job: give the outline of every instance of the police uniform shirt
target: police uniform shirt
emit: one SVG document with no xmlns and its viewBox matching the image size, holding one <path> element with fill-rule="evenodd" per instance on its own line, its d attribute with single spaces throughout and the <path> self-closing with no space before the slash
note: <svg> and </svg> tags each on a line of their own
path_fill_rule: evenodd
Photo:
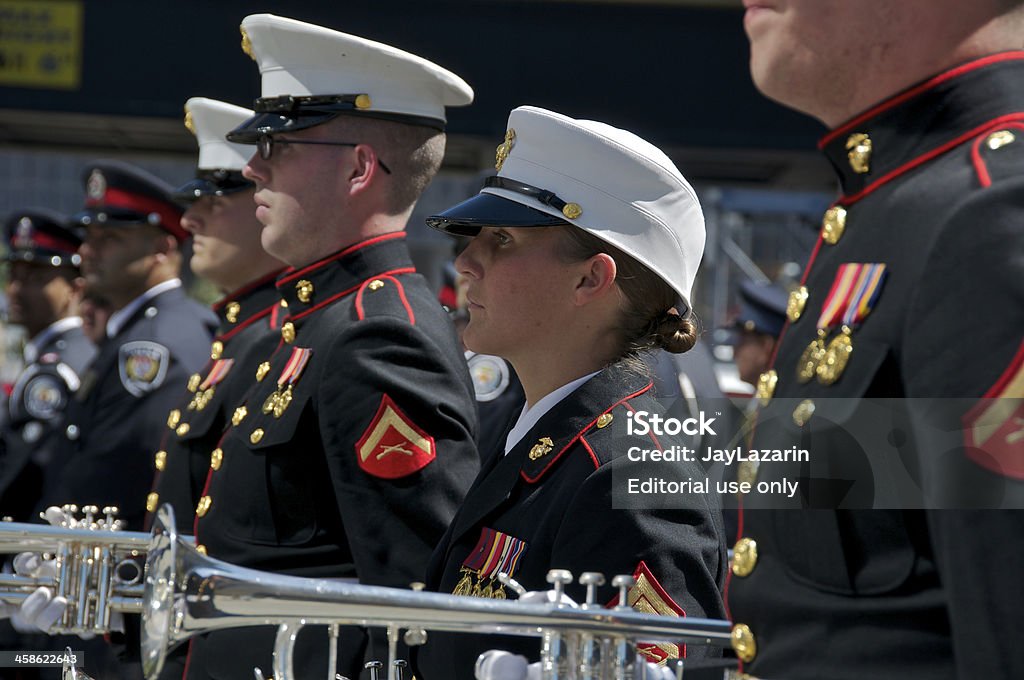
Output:
<svg viewBox="0 0 1024 680">
<path fill-rule="evenodd" d="M 55 322 L 41 332 L 25 346 L 26 367 L 13 386 L 3 429 L 4 450 L 0 470 L 0 515 L 10 516 L 17 521 L 28 521 L 42 489 L 42 470 L 53 455 L 56 443 L 53 439 L 60 426 L 64 410 L 80 383 L 83 372 L 96 354 L 96 346 L 84 335 L 80 317 L 68 317 Z"/>
<path fill-rule="evenodd" d="M 163 290 L 133 310 L 113 336 L 106 338 L 90 368 L 84 373 L 81 386 L 66 410 L 61 445 L 46 473 L 43 506 L 71 503 L 78 505 L 117 506 L 130 528 L 141 529 L 145 509 L 142 504 L 153 478 L 153 460 L 151 453 L 159 444 L 167 414 L 189 376 L 201 368 L 208 357 L 211 333 L 216 322 L 209 310 L 188 298 L 179 284 Z"/>
<path fill-rule="evenodd" d="M 806 680 L 1024 678 L 1024 663 L 1018 649 L 1024 614 L 1020 565 L 1024 563 L 1024 514 L 1018 510 L 866 510 L 882 490 L 873 488 L 870 455 L 887 450 L 886 461 L 904 466 L 935 502 L 980 507 L 994 496 L 1021 508 L 1024 359 L 1024 232 L 1024 52 L 1006 52 L 964 64 L 879 105 L 823 138 L 822 148 L 839 173 L 843 194 L 827 215 L 800 290 L 794 294 L 773 371 L 762 378 L 758 396 L 768 403 L 758 418 L 755 446 L 767 448 L 804 447 L 811 453 L 810 486 L 797 505 L 815 510 L 746 510 L 728 589 L 734 644 L 746 672 L 756 677 Z M 829 332 L 828 346 L 843 334 L 852 353 L 815 362 L 809 350 L 834 283 L 852 271 L 849 264 L 872 266 L 873 299 L 861 298 L 868 315 Z M 756 479 L 773 479 L 794 470 L 763 463 Z M 841 489 L 817 482 L 827 477 L 855 482 Z M 880 412 L 875 397 L 897 398 Z"/>
<path fill-rule="evenodd" d="M 361 583 L 401 587 L 423 580 L 424 566 L 479 469 L 473 390 L 452 324 L 424 279 L 414 271 L 402 231 L 363 241 L 279 279 L 278 289 L 286 304 L 278 348 L 265 357 L 242 404 L 247 414 L 229 425 L 220 444 L 223 456 L 219 469 L 211 469 L 197 513 L 196 539 L 210 555 L 248 567 L 305 576 L 358 578 Z M 254 666 L 270 668 L 274 628 L 216 632 L 193 639 L 189 664 L 190 677 L 250 678 Z M 387 647 L 367 646 L 363 633 L 356 628 L 342 632 L 338 671 L 353 678 L 361 673 L 364 659 L 385 659 Z M 296 674 L 321 674 L 326 664 L 326 638 L 318 633 L 298 636 Z M 232 647 L 253 652 L 245 655 L 223 654 Z"/>
<path fill-rule="evenodd" d="M 195 513 L 210 467 L 219 465 L 218 441 L 228 422 L 242 415 L 235 413 L 235 407 L 248 388 L 263 357 L 259 350 L 251 351 L 259 345 L 264 352 L 268 342 L 271 349 L 280 336 L 272 322 L 277 319 L 280 299 L 275 285 L 278 271 L 225 296 L 212 308 L 219 320 L 219 326 L 210 347 L 209 360 L 203 368 L 189 377 L 186 386 L 179 386 L 179 400 L 168 413 L 160 447 L 153 455 L 156 472 L 152 491 L 145 500 L 148 513 L 152 513 L 162 504 L 171 503 L 179 531 L 185 534 L 192 534 Z"/>
<path fill-rule="evenodd" d="M 632 410 L 665 413 L 650 394 L 651 381 L 619 363 L 599 372 L 548 410 L 506 454 L 500 447 L 491 451 L 483 470 L 431 559 L 427 588 L 441 592 L 488 597 L 513 597 L 495 577 L 498 570 L 507 572 L 528 590 L 547 590 L 546 574 L 551 568 L 568 569 L 577 577 L 584 571 L 603 572 L 608 584 L 598 590 L 597 601 L 603 604 L 613 601 L 617 592 L 609 585 L 616 574 L 633 574 L 639 582 L 630 592 L 629 603 L 641 611 L 672 616 L 725 618 L 720 589 L 725 579 L 726 559 L 720 513 L 713 497 L 703 494 L 681 495 L 685 508 L 612 509 L 613 477 L 620 481 L 629 475 L 627 452 L 632 445 L 655 446 L 648 438 L 627 435 L 627 416 Z M 417 677 L 426 680 L 472 679 L 476 657 L 486 649 L 501 648 L 536 658 L 540 647 L 537 639 L 431 633 L 427 644 L 417 650 Z M 685 652 L 674 645 L 640 645 L 641 652 L 651 661 L 681 657 Z M 681 477 L 704 478 L 699 463 L 680 463 L 676 471 Z M 694 646 L 685 651 L 691 660 L 716 653 L 708 647 Z M 565 592 L 578 602 L 583 602 L 583 587 L 573 584 Z M 664 447 L 681 441 L 658 437 Z M 502 555 L 500 561 L 480 559 L 487 555 Z"/>
</svg>

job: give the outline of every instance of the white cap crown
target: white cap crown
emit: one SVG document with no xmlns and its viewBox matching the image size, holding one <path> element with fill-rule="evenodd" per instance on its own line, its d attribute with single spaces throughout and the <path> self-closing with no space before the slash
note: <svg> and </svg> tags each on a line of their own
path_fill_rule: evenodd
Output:
<svg viewBox="0 0 1024 680">
<path fill-rule="evenodd" d="M 252 154 L 252 146 L 230 143 L 225 138 L 226 134 L 253 116 L 252 110 L 215 100 L 201 97 L 187 99 L 185 106 L 185 125 L 195 135 L 199 148 L 199 158 L 197 166 L 199 170 L 228 170 L 241 171 Z"/>
<path fill-rule="evenodd" d="M 445 107 L 468 105 L 473 101 L 473 89 L 459 76 L 427 60 L 388 45 L 314 25 L 269 14 L 248 15 L 242 22 L 243 48 L 257 62 L 262 78 L 262 97 L 270 98 L 282 96 L 367 95 L 361 101 L 360 112 L 368 114 L 379 113 L 445 121 Z"/>
</svg>

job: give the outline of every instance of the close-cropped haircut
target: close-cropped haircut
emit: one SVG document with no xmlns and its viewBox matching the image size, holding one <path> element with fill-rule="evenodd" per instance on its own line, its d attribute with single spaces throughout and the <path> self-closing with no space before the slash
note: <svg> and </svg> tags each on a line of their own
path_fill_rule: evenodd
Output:
<svg viewBox="0 0 1024 680">
<path fill-rule="evenodd" d="M 444 132 L 429 127 L 398 122 L 352 116 L 340 116 L 336 119 L 344 127 L 345 133 L 354 142 L 367 144 L 373 147 L 380 159 L 391 172 L 391 186 L 388 197 L 387 213 L 395 215 L 409 211 L 438 172 L 444 156 L 446 138 Z"/>
</svg>

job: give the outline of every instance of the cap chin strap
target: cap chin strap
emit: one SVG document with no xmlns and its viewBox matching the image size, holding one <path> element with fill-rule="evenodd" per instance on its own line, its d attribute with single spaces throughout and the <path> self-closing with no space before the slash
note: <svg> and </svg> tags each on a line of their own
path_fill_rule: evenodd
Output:
<svg viewBox="0 0 1024 680">
<path fill-rule="evenodd" d="M 538 188 L 522 182 L 508 178 L 497 176 L 492 176 L 485 179 L 484 186 L 488 188 L 495 188 L 510 191 L 528 196 L 543 204 L 562 212 L 567 203 L 556 194 L 548 190 Z"/>
</svg>

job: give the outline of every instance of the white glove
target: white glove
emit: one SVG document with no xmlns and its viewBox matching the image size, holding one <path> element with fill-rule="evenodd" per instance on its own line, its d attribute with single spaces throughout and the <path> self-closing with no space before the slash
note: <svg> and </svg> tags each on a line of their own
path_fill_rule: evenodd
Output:
<svg viewBox="0 0 1024 680">
<path fill-rule="evenodd" d="M 12 626 L 19 632 L 30 633 L 47 632 L 62 616 L 67 606 L 67 600 L 62 597 L 54 597 L 51 589 L 47 587 L 39 587 L 16 609 L 10 613 Z M 56 560 L 43 560 L 39 554 L 27 552 L 18 554 L 13 561 L 15 572 L 19 575 L 31 578 L 53 578 L 56 573 Z"/>
<path fill-rule="evenodd" d="M 520 595 L 517 601 L 529 604 L 554 604 L 559 601 L 561 605 L 575 609 L 580 606 L 563 592 L 561 595 L 560 600 L 556 598 L 554 589 L 545 591 L 530 591 Z"/>
<path fill-rule="evenodd" d="M 525 657 L 501 650 L 488 650 L 481 654 L 475 663 L 474 672 L 476 680 L 541 680 L 541 666 L 540 662 L 529 664 Z M 675 680 L 676 676 L 675 672 L 672 668 L 659 666 L 653 663 L 645 661 L 638 655 L 636 663 L 636 678 L 647 680 Z"/>
</svg>

